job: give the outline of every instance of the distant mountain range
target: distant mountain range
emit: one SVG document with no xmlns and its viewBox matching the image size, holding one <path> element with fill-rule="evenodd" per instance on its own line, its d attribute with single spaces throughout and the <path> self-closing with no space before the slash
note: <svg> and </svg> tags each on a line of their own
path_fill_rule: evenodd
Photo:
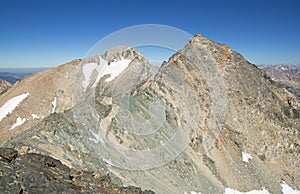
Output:
<svg viewBox="0 0 300 194">
<path fill-rule="evenodd" d="M 260 65 L 259 68 L 263 69 L 271 79 L 280 85 L 280 86 L 285 88 L 292 93 L 300 100 L 300 65 L 290 64 L 282 64 L 278 65 Z"/>
<path fill-rule="evenodd" d="M 0 80 L 4 80 L 12 84 L 16 83 L 18 81 L 26 76 L 32 75 L 33 74 L 37 72 L 43 71 L 50 68 L 0 68 Z"/>
</svg>

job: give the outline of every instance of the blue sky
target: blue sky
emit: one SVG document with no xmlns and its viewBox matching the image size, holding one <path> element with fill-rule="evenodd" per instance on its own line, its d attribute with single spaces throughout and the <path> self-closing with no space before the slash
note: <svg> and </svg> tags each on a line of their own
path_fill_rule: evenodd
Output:
<svg viewBox="0 0 300 194">
<path fill-rule="evenodd" d="M 209 38 L 225 44 L 238 51 L 251 62 L 258 64 L 300 63 L 300 1 L 296 0 L 209 0 L 161 1 L 149 0 L 129 1 L 105 0 L 101 1 L 85 0 L 29 0 L 25 1 L 9 0 L 0 0 L 0 67 L 9 67 L 13 66 L 24 67 L 38 67 L 55 66 L 77 58 L 82 58 L 95 43 L 109 34 L 117 30 L 134 25 L 145 24 L 161 24 L 173 26 L 192 34 L 200 33 Z"/>
</svg>

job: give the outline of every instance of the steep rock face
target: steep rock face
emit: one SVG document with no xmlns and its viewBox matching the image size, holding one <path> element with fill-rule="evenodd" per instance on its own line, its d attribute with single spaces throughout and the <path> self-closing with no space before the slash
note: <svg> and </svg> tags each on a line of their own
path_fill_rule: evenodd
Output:
<svg viewBox="0 0 300 194">
<path fill-rule="evenodd" d="M 214 148 L 209 151 L 207 155 L 213 162 L 213 166 L 220 175 L 220 179 L 229 187 L 241 190 L 246 191 L 250 190 L 254 188 L 258 189 L 264 187 L 272 193 L 280 193 L 278 185 L 281 180 L 285 180 L 290 183 L 295 185 L 299 185 L 299 165 L 295 161 L 299 160 L 299 105 L 295 97 L 283 88 L 279 88 L 266 78 L 263 72 L 253 65 L 248 63 L 240 54 L 230 50 L 227 46 L 218 44 L 202 37 L 193 38 L 189 47 L 199 48 L 198 43 L 208 50 L 207 55 L 211 55 L 217 63 L 222 73 L 227 95 L 227 102 L 225 118 L 219 135 L 215 142 Z M 241 160 L 242 151 L 246 151 L 252 154 L 253 159 L 245 166 Z M 270 176 L 278 178 L 270 181 Z M 239 185 L 237 188 L 233 185 Z"/>
<path fill-rule="evenodd" d="M 12 84 L 4 80 L 0 80 L 0 96 L 10 89 L 12 86 Z"/>
<path fill-rule="evenodd" d="M 300 120 L 299 104 L 295 97 L 285 89 L 279 87 L 266 77 L 264 72 L 248 62 L 238 53 L 223 45 L 205 38 L 200 35 L 195 35 L 184 48 L 175 54 L 157 70 L 138 54 L 130 58 L 131 62 L 115 79 L 108 81 L 109 75 L 105 75 L 97 79 L 103 70 L 91 75 L 91 80 L 97 80 L 97 86 L 93 88 L 94 82 L 88 84 L 84 94 L 77 94 L 83 99 L 71 109 L 62 113 L 52 114 L 30 129 L 20 134 L 5 145 L 20 150 L 28 150 L 52 156 L 71 168 L 87 169 L 103 174 L 109 172 L 114 182 L 125 185 L 134 185 L 160 193 L 180 193 L 194 191 L 205 193 L 223 193 L 227 187 L 241 191 L 260 190 L 264 188 L 271 193 L 281 193 L 281 185 L 283 181 L 295 188 L 300 186 L 300 167 L 298 162 L 300 150 L 299 130 Z M 103 58 L 112 63 L 116 60 L 126 59 L 126 53 L 138 53 L 134 50 L 120 47 L 105 54 Z M 81 83 L 83 78 L 80 74 L 78 79 Z"/>
</svg>

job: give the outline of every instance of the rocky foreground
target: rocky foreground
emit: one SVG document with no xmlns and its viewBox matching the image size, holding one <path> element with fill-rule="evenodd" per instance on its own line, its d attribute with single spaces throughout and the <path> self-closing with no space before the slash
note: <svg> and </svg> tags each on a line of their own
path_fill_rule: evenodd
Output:
<svg viewBox="0 0 300 194">
<path fill-rule="evenodd" d="M 121 187 L 113 183 L 109 175 L 102 175 L 98 173 L 83 171 L 76 171 L 75 169 L 71 169 L 64 165 L 58 160 L 51 157 L 35 153 L 26 153 L 20 154 L 16 150 L 8 148 L 0 148 L 0 190 L 4 193 L 20 193 L 18 194 L 27 193 L 99 193 L 108 194 L 112 193 L 129 194 L 150 194 L 155 193 L 150 191 L 142 191 L 141 188 L 129 186 L 130 187 Z"/>
</svg>

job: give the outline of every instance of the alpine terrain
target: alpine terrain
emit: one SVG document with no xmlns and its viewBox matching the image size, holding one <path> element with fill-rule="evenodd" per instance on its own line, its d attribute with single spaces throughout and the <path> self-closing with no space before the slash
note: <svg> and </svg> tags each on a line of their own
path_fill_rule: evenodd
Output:
<svg viewBox="0 0 300 194">
<path fill-rule="evenodd" d="M 286 65 L 262 65 L 258 67 L 266 71 L 273 81 L 277 82 L 280 86 L 284 87 L 292 93 L 299 99 L 300 99 L 300 66 L 298 65 L 284 64 Z"/>
<path fill-rule="evenodd" d="M 74 61 L 24 78 L 0 96 L 0 193 L 55 193 L 64 191 L 66 193 L 160 193 L 165 194 L 190 193 L 215 194 L 244 193 L 277 194 L 300 193 L 300 102 L 293 93 L 275 82 L 262 70 L 250 63 L 237 52 L 233 51 L 227 46 L 208 39 L 199 34 L 190 39 L 187 44 L 159 67 L 151 65 L 137 49 L 124 46 L 115 47 L 102 55 Z"/>
</svg>

